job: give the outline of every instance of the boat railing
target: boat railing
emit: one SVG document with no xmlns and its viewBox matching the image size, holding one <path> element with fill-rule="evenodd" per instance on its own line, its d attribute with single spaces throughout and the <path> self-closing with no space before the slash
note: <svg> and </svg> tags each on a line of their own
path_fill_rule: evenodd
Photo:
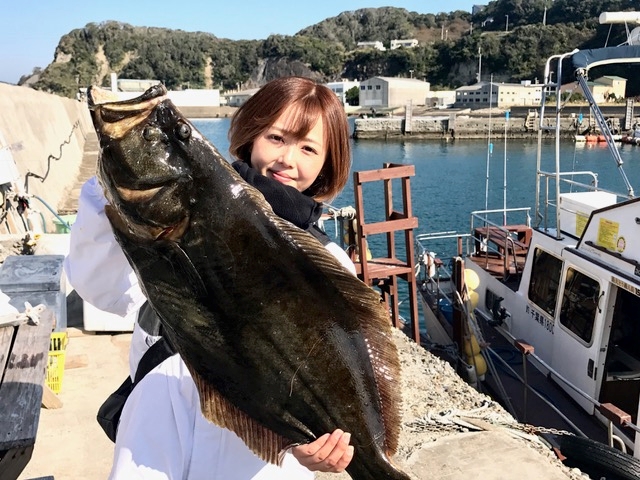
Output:
<svg viewBox="0 0 640 480">
<path fill-rule="evenodd" d="M 556 195 L 556 182 L 560 182 L 565 188 L 557 188 L 562 193 L 593 192 L 604 192 L 614 195 L 619 198 L 623 198 L 627 195 L 621 192 L 599 187 L 598 174 L 591 171 L 554 172 L 540 171 L 537 176 L 542 179 L 543 188 L 541 189 L 543 209 L 538 211 L 534 227 L 547 230 L 551 227 L 555 227 L 560 231 L 561 227 L 560 222 L 561 215 L 555 215 L 558 223 L 557 225 L 549 225 L 548 219 L 552 218 L 553 212 L 549 212 L 552 208 L 556 211 L 564 210 L 570 213 L 576 213 L 558 206 L 557 202 L 560 196 Z M 587 177 L 588 181 L 581 181 L 574 179 L 577 177 Z"/>
<path fill-rule="evenodd" d="M 443 252 L 444 256 L 452 257 L 455 255 L 461 256 L 468 250 L 468 243 L 472 234 L 453 231 L 443 231 L 441 232 L 429 232 L 416 235 L 415 240 L 417 261 L 416 262 L 416 277 L 422 269 L 423 276 L 430 278 L 435 278 L 437 272 L 440 277 L 452 275 L 438 256 L 438 252 Z M 452 244 L 451 239 L 456 239 L 456 253 L 453 247 L 448 246 Z M 467 247 L 462 247 L 466 241 Z M 442 245 L 447 245 L 444 249 Z"/>
<path fill-rule="evenodd" d="M 475 228 L 491 226 L 501 229 L 507 230 L 509 225 L 521 224 L 529 227 L 531 226 L 530 207 L 522 207 L 518 208 L 501 209 L 485 210 L 477 210 L 471 212 L 471 232 L 473 232 Z M 524 218 L 524 221 L 512 221 L 516 213 L 520 218 Z M 496 219 L 497 215 L 502 215 L 502 219 Z M 511 221 L 508 220 L 510 216 Z"/>
<path fill-rule="evenodd" d="M 508 278 L 512 274 L 519 275 L 524 265 L 523 260 L 531 238 L 531 227 L 530 208 L 519 208 L 475 211 L 471 213 L 471 233 L 474 243 L 472 253 L 474 257 L 484 259 L 484 269 L 493 271 L 504 279 Z M 512 219 L 517 216 L 521 219 L 513 223 Z M 501 268 L 495 263 L 501 261 Z M 500 216 L 501 221 L 496 219 Z"/>
<path fill-rule="evenodd" d="M 440 232 L 429 232 L 416 235 L 415 240 L 419 252 L 428 253 L 429 251 L 426 244 L 430 242 L 432 243 L 437 241 L 453 239 L 457 239 L 457 255 L 462 255 L 466 251 L 463 247 L 466 238 L 467 242 L 471 235 L 472 234 L 453 231 L 444 231 Z M 453 251 L 447 253 L 453 255 Z"/>
</svg>

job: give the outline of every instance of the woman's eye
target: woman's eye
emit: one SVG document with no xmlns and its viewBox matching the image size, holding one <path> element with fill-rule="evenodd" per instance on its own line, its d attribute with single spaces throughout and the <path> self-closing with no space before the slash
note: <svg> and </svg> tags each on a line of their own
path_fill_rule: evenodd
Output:
<svg viewBox="0 0 640 480">
<path fill-rule="evenodd" d="M 272 134 L 268 137 L 272 140 L 277 142 L 281 142 L 283 141 L 283 137 L 279 135 L 273 134 Z"/>
<path fill-rule="evenodd" d="M 310 153 L 317 154 L 317 152 L 314 148 L 309 146 L 307 146 L 303 147 L 304 150 Z"/>
</svg>

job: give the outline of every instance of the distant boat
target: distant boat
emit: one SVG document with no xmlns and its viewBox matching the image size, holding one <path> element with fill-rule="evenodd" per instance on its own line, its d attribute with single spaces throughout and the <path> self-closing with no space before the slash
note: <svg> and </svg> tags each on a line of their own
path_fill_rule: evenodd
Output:
<svg viewBox="0 0 640 480">
<path fill-rule="evenodd" d="M 621 142 L 625 144 L 638 145 L 640 145 L 640 129 L 636 129 L 631 133 L 627 135 L 625 135 L 621 138 Z"/>
</svg>

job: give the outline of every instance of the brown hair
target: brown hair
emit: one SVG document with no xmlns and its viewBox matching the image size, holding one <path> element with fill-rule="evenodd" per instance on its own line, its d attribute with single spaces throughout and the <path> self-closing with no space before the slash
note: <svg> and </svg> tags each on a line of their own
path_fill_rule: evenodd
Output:
<svg viewBox="0 0 640 480">
<path fill-rule="evenodd" d="M 349 131 L 344 109 L 337 97 L 328 87 L 316 83 L 308 78 L 291 76 L 275 79 L 265 85 L 236 111 L 232 119 L 228 135 L 230 142 L 229 152 L 237 159 L 250 164 L 252 146 L 255 139 L 272 125 L 289 106 L 293 105 L 297 107 L 293 118 L 294 134 L 297 138 L 304 138 L 314 126 L 319 116 L 323 119 L 327 155 L 319 175 L 312 185 L 303 193 L 321 201 L 334 198 L 343 188 L 347 182 L 351 165 Z"/>
</svg>

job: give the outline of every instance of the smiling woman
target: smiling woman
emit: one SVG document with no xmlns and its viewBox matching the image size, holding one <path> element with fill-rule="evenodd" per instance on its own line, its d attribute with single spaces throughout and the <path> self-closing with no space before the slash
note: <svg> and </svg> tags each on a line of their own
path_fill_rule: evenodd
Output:
<svg viewBox="0 0 640 480">
<path fill-rule="evenodd" d="M 229 132 L 230 150 L 233 157 L 248 164 L 265 175 L 285 183 L 318 200 L 329 200 L 336 196 L 344 187 L 348 179 L 350 163 L 349 129 L 343 106 L 332 91 L 306 78 L 298 77 L 286 77 L 268 83 L 254 95 L 255 101 L 240 108 L 232 120 Z M 260 156 L 256 155 L 256 146 L 264 146 L 266 150 L 260 150 Z"/>
<path fill-rule="evenodd" d="M 323 122 L 320 117 L 314 127 L 302 138 L 296 138 L 295 132 L 289 127 L 295 114 L 295 105 L 287 108 L 270 128 L 254 140 L 250 162 L 251 166 L 262 174 L 279 182 L 293 187 L 302 192 L 308 189 L 317 178 L 324 164 L 325 155 Z"/>
</svg>

